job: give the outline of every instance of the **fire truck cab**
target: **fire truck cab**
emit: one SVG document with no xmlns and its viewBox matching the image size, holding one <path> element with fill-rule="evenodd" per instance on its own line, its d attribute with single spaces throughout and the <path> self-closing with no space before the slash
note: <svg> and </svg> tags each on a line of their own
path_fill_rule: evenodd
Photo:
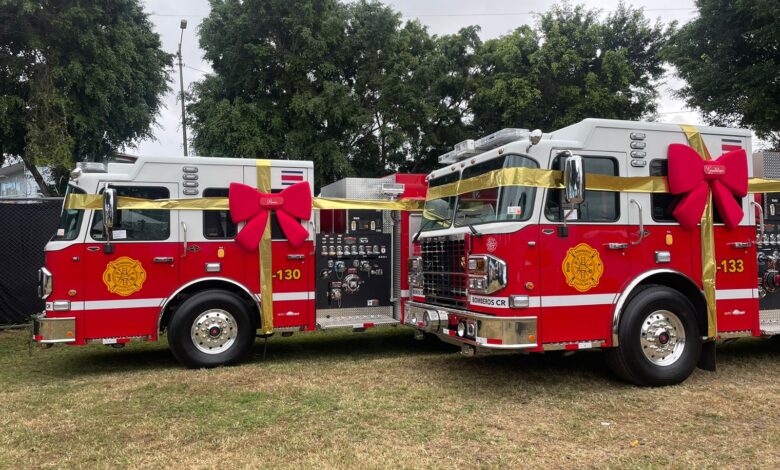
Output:
<svg viewBox="0 0 780 470">
<path fill-rule="evenodd" d="M 666 176 L 669 144 L 688 144 L 686 135 L 677 124 L 590 119 L 550 133 L 508 128 L 481 139 L 464 141 L 439 159 L 444 166 L 428 175 L 429 193 L 444 185 L 490 174 L 494 170 L 510 168 L 565 170 L 565 189 L 493 184 L 455 196 L 427 199 L 415 256 L 408 261 L 412 298 L 407 304 L 406 323 L 418 329 L 418 336 L 429 333 L 462 347 L 465 353 L 507 350 L 534 352 L 561 350 L 605 349 L 612 369 L 623 378 L 640 385 L 664 385 L 684 381 L 697 365 L 714 368 L 714 341 L 708 337 L 707 305 L 703 291 L 700 229 L 685 231 L 671 214 L 678 197 L 671 194 L 584 190 L 582 174 L 618 176 Z M 734 230 L 727 230 L 715 214 L 714 228 L 716 279 L 717 339 L 780 334 L 778 302 L 773 296 L 780 277 L 776 277 L 780 236 L 773 225 L 757 224 L 757 215 L 780 216 L 771 205 L 771 213 L 750 195 L 738 201 L 745 215 Z M 750 155 L 751 135 L 747 130 L 707 127 L 697 127 L 714 159 L 727 151 L 742 148 Z M 763 236 L 757 239 L 757 225 Z"/>
<path fill-rule="evenodd" d="M 41 343 L 102 344 L 119 346 L 130 341 L 155 341 L 166 329 L 171 350 L 180 362 L 195 367 L 235 363 L 251 349 L 261 320 L 260 255 L 246 251 L 233 240 L 244 224 L 234 224 L 228 210 L 144 208 L 115 209 L 117 203 L 104 196 L 104 211 L 68 206 L 81 195 L 103 196 L 104 192 L 120 198 L 134 198 L 138 201 L 177 200 L 209 204 L 209 197 L 226 200 L 231 182 L 257 187 L 258 174 L 256 160 L 194 157 L 141 157 L 107 164 L 82 163 L 72 173 L 58 231 L 46 247 L 46 264 L 41 270 L 41 295 L 45 300 L 45 311 L 34 318 L 34 340 Z M 402 297 L 408 294 L 406 264 L 416 219 L 405 211 L 336 209 L 315 211 L 311 220 L 301 222 L 309 237 L 297 248 L 287 242 L 273 212 L 270 218 L 272 240 L 273 332 L 288 335 L 293 332 L 342 327 L 360 330 L 379 325 L 399 325 L 402 321 Z M 362 199 L 424 199 L 425 190 L 424 175 L 393 175 L 383 178 L 348 179 L 322 189 L 326 196 L 344 198 L 360 187 Z M 272 160 L 270 164 L 271 192 L 276 193 L 301 182 L 315 183 L 312 162 Z"/>
</svg>

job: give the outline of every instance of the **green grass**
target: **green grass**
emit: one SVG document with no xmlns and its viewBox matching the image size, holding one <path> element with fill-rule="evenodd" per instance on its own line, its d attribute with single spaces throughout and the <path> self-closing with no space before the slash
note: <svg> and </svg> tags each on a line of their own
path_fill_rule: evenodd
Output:
<svg viewBox="0 0 780 470">
<path fill-rule="evenodd" d="M 416 343 L 408 329 L 392 328 L 357 334 L 338 332 L 317 333 L 270 339 L 265 360 L 261 341 L 256 344 L 252 358 L 241 366 L 211 370 L 185 370 L 176 364 L 164 344 L 132 344 L 120 351 L 101 346 L 40 348 L 28 346 L 28 331 L 0 331 L 0 368 L 3 411 L 0 415 L 0 467 L 177 467 L 209 468 L 258 467 L 317 468 L 517 467 L 524 465 L 559 467 L 652 467 L 669 464 L 678 467 L 776 467 L 780 459 L 780 348 L 767 342 L 750 340 L 720 348 L 718 373 L 698 371 L 681 386 L 653 389 L 636 388 L 613 379 L 598 353 L 495 356 L 466 358 L 442 343 Z"/>
</svg>

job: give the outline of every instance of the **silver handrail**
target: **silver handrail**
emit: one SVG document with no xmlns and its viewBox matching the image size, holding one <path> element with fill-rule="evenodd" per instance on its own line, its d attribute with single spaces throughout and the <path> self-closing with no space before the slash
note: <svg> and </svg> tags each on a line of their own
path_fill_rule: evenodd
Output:
<svg viewBox="0 0 780 470">
<path fill-rule="evenodd" d="M 765 231 L 764 220 L 764 211 L 762 205 L 755 201 L 751 199 L 750 204 L 758 208 L 760 233 L 757 236 L 757 242 L 762 242 Z"/>
<path fill-rule="evenodd" d="M 187 256 L 188 247 L 187 234 L 187 227 L 185 222 L 181 221 L 180 223 L 182 227 L 183 231 L 183 253 L 181 257 L 183 258 Z"/>
<path fill-rule="evenodd" d="M 643 210 L 641 205 L 636 199 L 631 199 L 630 202 L 636 205 L 638 209 L 639 215 L 639 238 L 636 242 L 631 242 L 632 246 L 639 245 L 643 240 L 645 235 L 644 231 L 643 220 Z"/>
</svg>

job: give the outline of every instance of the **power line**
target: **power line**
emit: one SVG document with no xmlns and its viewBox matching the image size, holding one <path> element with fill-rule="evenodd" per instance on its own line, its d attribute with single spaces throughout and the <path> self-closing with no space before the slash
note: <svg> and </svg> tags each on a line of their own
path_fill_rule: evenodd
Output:
<svg viewBox="0 0 780 470">
<path fill-rule="evenodd" d="M 214 72 L 210 72 L 195 68 L 187 65 L 183 65 L 183 67 L 206 74 L 212 73 Z"/>
</svg>

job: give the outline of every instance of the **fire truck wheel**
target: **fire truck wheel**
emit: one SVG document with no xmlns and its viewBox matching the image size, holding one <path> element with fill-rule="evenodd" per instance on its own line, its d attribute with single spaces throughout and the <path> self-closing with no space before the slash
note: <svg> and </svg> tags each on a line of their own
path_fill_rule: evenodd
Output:
<svg viewBox="0 0 780 470">
<path fill-rule="evenodd" d="M 168 327 L 168 336 L 170 349 L 178 361 L 188 367 L 195 368 L 203 367 L 207 368 L 233 364 L 241 360 L 250 350 L 255 338 L 255 330 L 248 310 L 244 302 L 235 294 L 220 290 L 210 290 L 200 292 L 185 300 L 174 313 Z"/>
<path fill-rule="evenodd" d="M 655 285 L 642 290 L 630 300 L 623 313 L 618 332 L 619 346 L 607 351 L 607 362 L 617 375 L 638 385 L 649 386 L 661 386 L 677 384 L 685 380 L 695 369 L 701 352 L 701 343 L 698 326 L 692 305 L 682 294 L 668 287 Z"/>
</svg>

